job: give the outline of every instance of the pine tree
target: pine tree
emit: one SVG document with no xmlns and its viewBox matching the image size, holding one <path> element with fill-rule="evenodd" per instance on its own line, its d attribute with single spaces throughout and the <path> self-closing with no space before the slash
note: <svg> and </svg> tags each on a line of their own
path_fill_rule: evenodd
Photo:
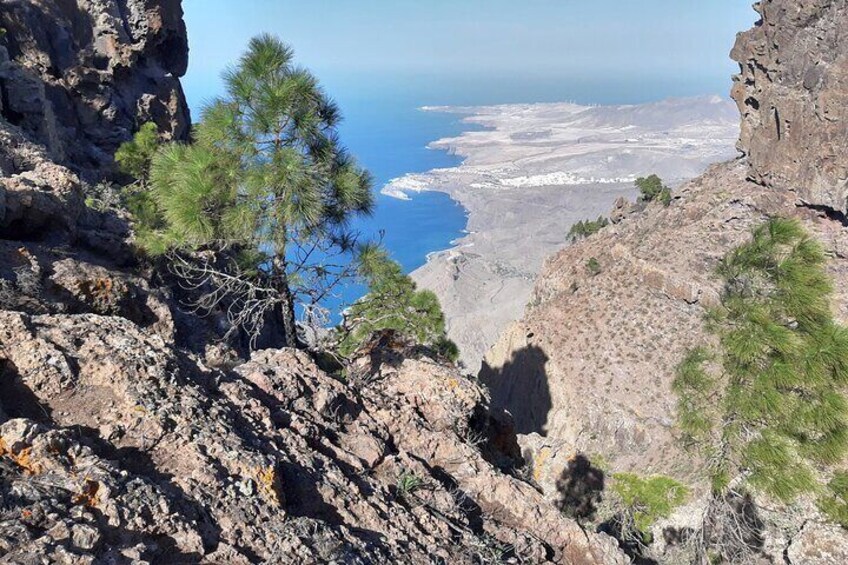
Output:
<svg viewBox="0 0 848 565">
<path fill-rule="evenodd" d="M 581 220 L 572 225 L 567 235 L 568 238 L 574 243 L 584 238 L 591 236 L 610 224 L 609 219 L 600 215 L 596 220 Z"/>
<path fill-rule="evenodd" d="M 374 333 L 383 330 L 393 330 L 418 343 L 429 347 L 454 362 L 460 353 L 455 344 L 446 337 L 444 316 L 437 297 L 432 291 L 418 290 L 414 281 L 403 273 L 400 265 L 388 258 L 384 250 L 374 246 L 364 246 L 359 253 L 359 273 L 369 288 L 369 293 L 350 307 L 345 313 L 345 321 L 341 329 L 339 352 L 344 356 L 350 355 Z"/>
<path fill-rule="evenodd" d="M 710 313 L 708 327 L 717 339 L 718 347 L 713 350 L 703 347 L 691 351 L 680 366 L 674 387 L 679 396 L 679 423 L 687 441 L 703 450 L 709 460 L 709 473 L 716 496 L 725 496 L 732 485 L 744 484 L 787 503 L 803 493 L 817 492 L 820 467 L 841 461 L 848 448 L 848 404 L 843 393 L 848 380 L 848 331 L 833 320 L 830 308 L 832 286 L 825 272 L 825 256 L 820 245 L 806 234 L 797 221 L 773 218 L 754 230 L 752 240 L 729 253 L 717 269 L 725 285 L 721 306 Z"/>
<path fill-rule="evenodd" d="M 370 213 L 373 205 L 370 175 L 356 164 L 338 140 L 339 110 L 323 91 L 313 75 L 293 64 L 293 51 L 275 37 L 264 35 L 253 38 L 238 64 L 225 73 L 226 95 L 205 106 L 191 145 L 171 144 L 161 147 L 152 158 L 145 212 L 155 216 L 146 220 L 138 240 L 151 254 L 168 253 L 176 272 L 194 289 L 205 293 L 197 306 L 211 309 L 225 304 L 233 326 L 243 327 L 255 339 L 268 313 L 277 317 L 284 329 L 286 346 L 297 345 L 294 304 L 299 300 L 312 304 L 320 302 L 354 271 L 343 257 L 354 252 L 357 236 L 348 227 L 352 216 Z M 122 160 L 134 166 L 143 150 L 127 150 Z"/>
<path fill-rule="evenodd" d="M 156 153 L 161 146 L 156 125 L 152 123 L 145 123 L 138 130 L 132 140 L 121 145 L 114 156 L 121 172 L 135 179 L 133 183 L 123 188 L 121 196 L 122 204 L 130 213 L 134 223 L 137 239 L 152 246 L 156 239 L 151 235 L 166 226 L 157 205 L 150 192 L 149 185 L 151 164 Z M 163 248 L 155 248 L 158 253 L 164 252 Z"/>
<path fill-rule="evenodd" d="M 150 165 L 155 154 L 159 148 L 160 144 L 157 128 L 154 123 L 149 122 L 142 125 L 131 141 L 122 144 L 116 152 L 114 158 L 122 172 L 131 176 L 142 184 L 146 184 L 149 176 Z"/>
</svg>

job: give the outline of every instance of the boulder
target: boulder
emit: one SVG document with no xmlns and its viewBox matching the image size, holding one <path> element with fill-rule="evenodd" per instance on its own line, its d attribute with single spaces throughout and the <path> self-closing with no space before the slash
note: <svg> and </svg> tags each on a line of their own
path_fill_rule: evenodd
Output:
<svg viewBox="0 0 848 565">
<path fill-rule="evenodd" d="M 29 141 L 20 129 L 0 120 L 0 161 L 7 163 L 4 174 L 0 175 L 0 239 L 43 240 L 55 235 L 66 241 L 73 240 L 77 229 L 77 221 L 84 207 L 80 181 L 77 175 L 67 168 L 52 161 L 43 147 Z"/>
<path fill-rule="evenodd" d="M 830 565 L 838 563 L 848 563 L 848 531 L 838 526 L 815 522 L 807 522 L 798 535 L 794 537 L 786 552 L 787 561 L 794 565 Z"/>
</svg>

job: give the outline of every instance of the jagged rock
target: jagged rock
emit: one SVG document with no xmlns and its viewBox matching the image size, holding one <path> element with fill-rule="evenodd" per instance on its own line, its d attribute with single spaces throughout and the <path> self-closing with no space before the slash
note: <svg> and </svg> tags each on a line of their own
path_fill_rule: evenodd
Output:
<svg viewBox="0 0 848 565">
<path fill-rule="evenodd" d="M 64 293 L 67 302 L 72 302 L 71 311 L 120 316 L 132 321 L 141 326 L 149 327 L 167 342 L 173 343 L 175 335 L 174 323 L 169 306 L 151 291 L 148 284 L 144 279 L 71 258 L 67 258 L 53 262 L 50 267 L 51 273 L 49 280 L 55 287 Z"/>
<path fill-rule="evenodd" d="M 83 199 L 78 177 L 68 169 L 51 161 L 42 147 L 28 141 L 19 129 L 9 125 L 0 118 L 0 154 L 6 165 L 4 174 L 0 176 L 0 239 L 44 239 L 51 235 L 60 235 L 66 239 L 72 239 L 77 227 L 77 221 L 83 209 Z"/>
<path fill-rule="evenodd" d="M 823 206 L 844 214 L 848 209 L 848 45 L 842 34 L 848 25 L 848 4 L 843 0 L 766 0 L 756 4 L 763 21 L 749 31 L 739 35 L 731 56 L 740 63 L 741 74 L 736 78 L 732 94 L 742 113 L 742 127 L 739 147 L 748 157 L 750 177 L 757 182 L 783 190 L 794 191 L 802 202 L 817 206 Z"/>
<path fill-rule="evenodd" d="M 7 53 L 0 53 L 0 97 L 4 102 L 0 112 L 5 119 L 26 131 L 34 140 L 45 145 L 55 159 L 82 171 L 88 176 L 99 177 L 111 166 L 114 150 L 130 137 L 142 122 L 154 121 L 165 138 L 183 139 L 187 137 L 190 120 L 179 78 L 186 72 L 188 50 L 180 0 L 89 0 L 22 2 L 5 0 L 0 15 L 0 27 L 5 28 Z"/>
<path fill-rule="evenodd" d="M 625 197 L 619 197 L 615 202 L 609 217 L 611 222 L 615 224 L 620 222 L 632 212 L 632 205 Z"/>
<path fill-rule="evenodd" d="M 486 398 L 479 386 L 449 368 L 425 358 L 399 358 L 378 351 L 356 366 L 367 376 L 357 388 L 324 374 L 304 352 L 266 349 L 232 372 L 211 371 L 173 350 L 159 337 L 123 318 L 92 315 L 31 316 L 0 311 L 0 356 L 4 361 L 2 397 L 15 400 L 14 419 L 0 427 L 0 485 L 9 484 L 0 513 L 0 559 L 13 560 L 25 554 L 56 562 L 67 552 L 96 563 L 119 557 L 154 563 L 166 556 L 203 562 L 345 562 L 472 563 L 482 555 L 509 546 L 531 563 L 627 563 L 610 537 L 585 533 L 530 485 L 496 469 L 484 458 Z M 18 515 L 38 516 L 38 529 L 19 529 Z M 399 487 L 403 476 L 416 478 L 412 487 Z"/>
</svg>

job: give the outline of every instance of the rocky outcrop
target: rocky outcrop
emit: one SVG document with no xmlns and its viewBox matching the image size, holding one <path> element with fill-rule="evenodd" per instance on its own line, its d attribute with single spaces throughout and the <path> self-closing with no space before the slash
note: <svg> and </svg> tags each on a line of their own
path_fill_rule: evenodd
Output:
<svg viewBox="0 0 848 565">
<path fill-rule="evenodd" d="M 695 476 L 701 463 L 681 448 L 674 435 L 675 396 L 670 387 L 676 367 L 688 349 L 709 339 L 702 324 L 706 306 L 715 305 L 721 289 L 713 274 L 719 260 L 730 249 L 749 238 L 750 229 L 769 215 L 799 216 L 835 250 L 848 246 L 848 237 L 839 226 L 809 210 L 795 207 L 793 197 L 745 180 L 746 168 L 741 162 L 713 167 L 705 176 L 678 189 L 678 198 L 668 209 L 659 204 L 649 206 L 645 213 L 632 215 L 549 259 L 538 281 L 523 320 L 513 325 L 489 353 L 480 376 L 491 388 L 493 404 L 512 413 L 519 433 L 536 433 L 562 445 L 562 452 L 602 456 L 618 471 L 665 474 L 688 479 Z M 848 262 L 836 261 L 834 274 L 848 278 Z M 537 469 L 537 473 L 550 474 L 549 483 L 553 485 L 562 468 Z M 586 268 L 592 257 L 601 265 L 599 271 Z M 848 320 L 848 300 L 842 303 L 842 317 Z"/>
<path fill-rule="evenodd" d="M 43 147 L 28 140 L 22 131 L 0 119 L 0 236 L 4 239 L 42 239 L 57 235 L 67 240 L 75 238 L 79 220 L 83 212 L 83 198 L 79 177 L 67 168 L 52 161 Z"/>
<path fill-rule="evenodd" d="M 107 0 L 33 1 L 1 0 L 0 5 L 0 27 L 6 28 L 5 47 L 0 43 L 0 115 L 12 124 L 20 127 L 30 138 L 46 147 L 53 159 L 95 179 L 110 169 L 114 152 L 143 122 L 154 121 L 165 138 L 185 139 L 191 122 L 179 80 L 187 68 L 188 47 L 180 0 Z"/>
<path fill-rule="evenodd" d="M 4 358 L 1 395 L 8 419 L 0 428 L 0 556 L 13 563 L 25 556 L 51 562 L 86 563 L 133 559 L 137 562 L 161 562 L 165 559 L 210 563 L 278 562 L 409 563 L 477 563 L 489 555 L 513 555 L 534 563 L 626 563 L 610 537 L 585 533 L 527 483 L 498 471 L 483 456 L 497 427 L 489 420 L 482 390 L 452 370 L 425 359 L 377 346 L 356 367 L 356 387 L 324 374 L 306 354 L 291 350 L 264 350 L 230 373 L 203 368 L 170 349 L 162 338 L 120 318 L 99 316 L 31 316 L 3 311 L 0 315 L 0 358 Z"/>
<path fill-rule="evenodd" d="M 839 215 L 848 211 L 848 77 L 848 43 L 844 39 L 844 31 L 848 25 L 848 4 L 843 0 L 765 0 L 755 5 L 763 20 L 750 31 L 739 35 L 731 56 L 740 63 L 741 73 L 735 80 L 732 94 L 742 113 L 742 129 L 739 147 L 748 158 L 750 176 L 754 181 L 777 189 L 793 191 L 803 203 L 829 208 Z"/>
</svg>

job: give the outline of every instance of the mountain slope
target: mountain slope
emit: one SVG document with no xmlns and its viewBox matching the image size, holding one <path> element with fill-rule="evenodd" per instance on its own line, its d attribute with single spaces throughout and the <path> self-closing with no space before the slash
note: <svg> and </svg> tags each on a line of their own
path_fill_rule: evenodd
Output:
<svg viewBox="0 0 848 565">
<path fill-rule="evenodd" d="M 751 228 L 774 216 L 797 218 L 824 246 L 830 259 L 827 267 L 835 282 L 834 314 L 841 323 L 848 322 L 848 235 L 844 214 L 848 153 L 843 100 L 848 90 L 843 78 L 848 72 L 848 45 L 842 34 L 848 13 L 847 2 L 770 0 L 757 5 L 764 18 L 753 30 L 740 35 L 733 53 L 743 70 L 732 91 L 742 113 L 741 159 L 712 167 L 705 175 L 678 188 L 670 207 L 651 203 L 643 213 L 617 209 L 615 224 L 548 259 L 522 319 L 505 332 L 485 360 L 481 378 L 490 388 L 494 405 L 512 412 L 526 455 L 538 462 L 535 472 L 550 498 L 558 499 L 558 482 L 577 453 L 603 463 L 607 471 L 670 475 L 704 492 L 703 462 L 682 447 L 674 428 L 676 397 L 670 388 L 677 367 L 689 347 L 710 342 L 703 323 L 707 308 L 717 303 L 722 289 L 714 270 L 724 254 L 749 239 Z M 766 551 L 780 556 L 791 542 L 772 533 Z M 802 516 L 818 521 L 815 511 L 796 513 L 800 525 Z M 812 560 L 805 552 L 792 563 L 829 562 Z M 593 258 L 601 269 L 586 268 Z"/>
</svg>

